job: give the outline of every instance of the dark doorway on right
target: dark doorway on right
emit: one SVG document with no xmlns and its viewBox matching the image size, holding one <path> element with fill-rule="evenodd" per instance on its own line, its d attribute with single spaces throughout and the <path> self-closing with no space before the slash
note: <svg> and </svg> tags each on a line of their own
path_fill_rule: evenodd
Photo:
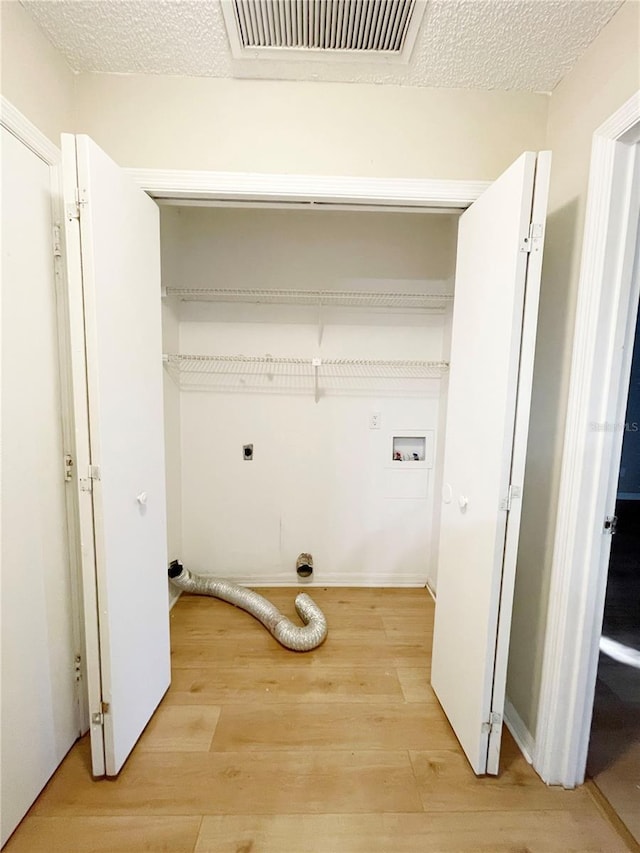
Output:
<svg viewBox="0 0 640 853">
<path fill-rule="evenodd" d="M 617 523 L 612 542 L 588 760 L 587 771 L 611 806 L 634 837 L 640 844 L 640 330 L 637 322 L 625 425 L 610 425 L 624 431 L 616 509 Z"/>
</svg>

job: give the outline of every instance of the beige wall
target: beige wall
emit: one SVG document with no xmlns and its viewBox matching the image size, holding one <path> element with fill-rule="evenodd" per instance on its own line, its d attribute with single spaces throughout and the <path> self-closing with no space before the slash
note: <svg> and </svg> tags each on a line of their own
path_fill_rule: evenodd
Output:
<svg viewBox="0 0 640 853">
<path fill-rule="evenodd" d="M 627 1 L 551 96 L 546 147 L 553 151 L 553 160 L 532 406 L 532 414 L 515 597 L 507 695 L 531 733 L 535 733 L 550 574 L 570 366 L 572 340 L 588 180 L 592 133 L 640 87 L 640 3 Z"/>
<path fill-rule="evenodd" d="M 0 88 L 3 95 L 51 140 L 58 146 L 61 132 L 73 130 L 73 104 L 75 76 L 61 55 L 46 39 L 28 14 L 16 0 L 3 0 L 0 4 L 1 58 Z"/>
<path fill-rule="evenodd" d="M 108 75 L 81 75 L 77 89 L 77 130 L 90 134 L 121 166 L 282 173 L 471 179 L 493 179 L 524 150 L 542 147 L 545 139 L 548 97 L 529 93 L 420 89 L 389 86 Z"/>
<path fill-rule="evenodd" d="M 481 91 L 406 88 L 395 86 L 211 79 L 131 75 L 74 75 L 59 52 L 49 43 L 17 0 L 1 0 L 2 48 L 2 93 L 56 144 L 62 131 L 89 133 L 121 166 L 134 167 L 404 177 L 422 177 L 491 180 L 524 150 L 542 147 L 546 130 L 548 96 L 521 92 Z"/>
</svg>

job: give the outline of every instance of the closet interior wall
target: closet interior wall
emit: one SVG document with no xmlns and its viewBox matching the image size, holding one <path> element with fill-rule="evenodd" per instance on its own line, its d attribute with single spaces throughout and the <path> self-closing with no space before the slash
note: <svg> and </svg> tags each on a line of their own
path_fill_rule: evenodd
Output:
<svg viewBox="0 0 640 853">
<path fill-rule="evenodd" d="M 181 373 L 175 361 L 165 365 L 165 397 L 169 556 L 180 557 L 191 570 L 254 585 L 296 584 L 295 562 L 300 551 L 313 553 L 315 570 L 311 582 L 321 585 L 388 586 L 435 586 L 435 542 L 446 388 L 446 376 L 406 362 L 439 362 L 448 359 L 457 226 L 457 215 L 366 211 L 249 209 L 161 205 L 161 217 L 164 343 L 164 354 L 274 359 L 273 363 L 228 362 L 196 364 L 202 374 Z M 307 291 L 442 294 L 451 297 L 435 307 L 390 307 L 372 303 L 343 307 L 304 298 Z M 299 301 L 253 302 L 202 299 L 193 301 L 175 295 L 176 289 L 243 291 L 304 291 Z M 399 462 L 393 459 L 393 437 L 417 439 L 425 459 Z M 373 361 L 403 361 L 401 368 L 369 364 Z M 320 358 L 316 391 L 311 360 Z M 243 445 L 253 445 L 253 460 L 244 459 Z M 304 364 L 280 364 L 277 359 L 304 359 Z M 326 360 L 348 360 L 347 365 L 328 365 Z"/>
<path fill-rule="evenodd" d="M 180 390 L 166 370 L 163 377 L 165 432 L 165 459 L 167 510 L 167 539 L 169 560 L 182 556 L 182 480 L 181 445 Z M 175 299 L 162 299 L 162 328 L 163 350 L 177 353 L 180 347 L 179 340 L 179 302 Z M 179 593 L 175 587 L 169 583 L 169 600 L 171 605 L 178 599 Z"/>
</svg>

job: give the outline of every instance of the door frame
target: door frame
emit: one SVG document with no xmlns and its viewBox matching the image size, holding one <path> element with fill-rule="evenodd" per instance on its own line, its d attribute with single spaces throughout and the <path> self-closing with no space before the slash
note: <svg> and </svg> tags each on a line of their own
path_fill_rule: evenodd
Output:
<svg viewBox="0 0 640 853">
<path fill-rule="evenodd" d="M 124 169 L 141 188 L 157 201 L 237 206 L 333 209 L 339 207 L 357 210 L 384 210 L 395 209 L 449 213 L 462 211 L 471 205 L 493 183 L 488 181 L 368 178 L 363 177 L 302 175 L 147 169 Z"/>
<path fill-rule="evenodd" d="M 62 455 L 69 454 L 74 462 L 76 458 L 75 436 L 72 416 L 73 400 L 68 312 L 69 308 L 67 283 L 63 260 L 64 242 L 61 155 L 60 149 L 5 97 L 0 94 L 0 125 L 50 167 L 53 232 L 51 236 L 56 292 L 58 351 L 58 370 L 60 381 L 61 422 L 63 443 Z M 89 711 L 86 691 L 82 686 L 87 682 L 84 622 L 82 618 L 82 583 L 80 571 L 80 537 L 77 495 L 77 466 L 72 471 L 72 479 L 66 486 L 66 520 L 71 590 L 72 631 L 76 658 L 76 693 L 75 697 L 78 731 L 79 736 L 85 733 L 89 726 Z M 60 477 L 64 477 L 64 459 L 60 458 Z"/>
<path fill-rule="evenodd" d="M 545 782 L 572 788 L 584 781 L 594 698 L 610 544 L 603 529 L 605 516 L 615 514 L 615 496 L 610 495 L 611 470 L 619 459 L 622 437 L 619 430 L 605 428 L 619 422 L 620 397 L 630 364 L 630 354 L 622 349 L 628 338 L 628 315 L 639 295 L 632 285 L 633 251 L 635 247 L 635 226 L 632 193 L 637 158 L 635 145 L 640 139 L 640 94 L 639 90 L 601 125 L 593 135 L 588 195 L 584 230 L 566 424 L 544 646 L 541 688 L 533 765 Z"/>
<path fill-rule="evenodd" d="M 469 207 L 494 182 L 490 181 L 413 179 L 249 173 L 129 168 L 124 170 L 143 190 L 160 203 L 175 204 L 282 209 L 334 209 L 446 213 L 460 213 Z M 530 761 L 531 745 L 523 735 L 523 728 L 517 713 L 507 698 L 504 709 L 504 721 L 525 756 Z M 525 329 L 524 334 L 531 334 L 535 330 Z"/>
</svg>

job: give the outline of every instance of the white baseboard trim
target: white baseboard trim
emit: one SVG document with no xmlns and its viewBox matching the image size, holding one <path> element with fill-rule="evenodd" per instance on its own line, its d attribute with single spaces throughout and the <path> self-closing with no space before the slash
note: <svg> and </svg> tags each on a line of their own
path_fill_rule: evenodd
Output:
<svg viewBox="0 0 640 853">
<path fill-rule="evenodd" d="M 217 575 L 229 581 L 243 586 L 260 587 L 293 587 L 301 589 L 317 587 L 348 587 L 371 588 L 426 588 L 426 578 L 408 574 L 404 575 L 394 573 L 365 576 L 361 573 L 343 573 L 339 574 L 327 573 L 314 573 L 314 578 L 307 580 L 300 580 L 294 572 L 275 572 L 269 573 L 262 572 L 253 574 L 249 573 L 236 575 L 224 574 Z M 202 572 L 203 577 L 215 572 Z M 189 567 L 189 562 L 185 560 L 184 564 Z M 198 569 L 192 569 L 196 574 Z"/>
<path fill-rule="evenodd" d="M 169 612 L 174 607 L 182 593 L 182 590 L 179 589 L 172 584 L 169 584 Z"/>
<path fill-rule="evenodd" d="M 518 713 L 508 699 L 505 699 L 504 716 L 504 721 L 506 725 L 524 756 L 530 765 L 533 761 L 533 755 L 535 747 L 535 740 L 529 731 Z"/>
</svg>

